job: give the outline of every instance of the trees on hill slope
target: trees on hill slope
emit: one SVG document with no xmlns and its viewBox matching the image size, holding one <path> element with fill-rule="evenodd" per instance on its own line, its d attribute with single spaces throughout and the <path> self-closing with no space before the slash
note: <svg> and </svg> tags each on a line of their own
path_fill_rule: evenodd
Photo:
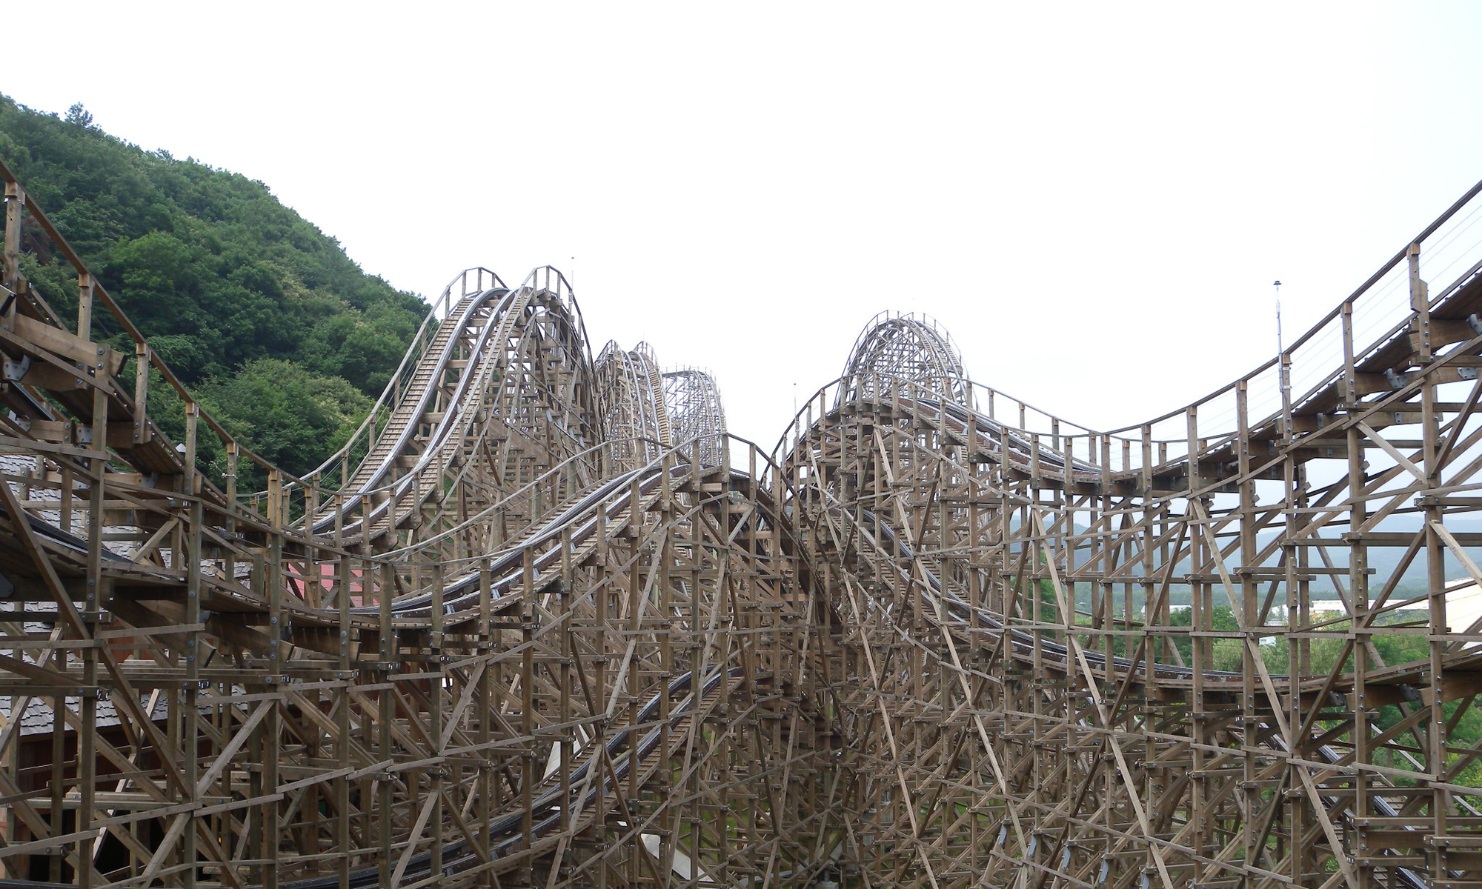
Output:
<svg viewBox="0 0 1482 889">
<path fill-rule="evenodd" d="M 0 155 L 161 356 L 227 427 L 257 452 L 293 473 L 307 471 L 343 441 L 385 385 L 427 309 L 421 299 L 361 270 L 336 241 L 278 201 L 263 183 L 163 151 L 147 152 L 102 131 L 80 104 L 62 116 L 34 111 L 0 95 Z M 25 257 L 25 273 L 64 318 L 75 311 L 76 282 L 69 269 L 43 254 Z"/>
</svg>

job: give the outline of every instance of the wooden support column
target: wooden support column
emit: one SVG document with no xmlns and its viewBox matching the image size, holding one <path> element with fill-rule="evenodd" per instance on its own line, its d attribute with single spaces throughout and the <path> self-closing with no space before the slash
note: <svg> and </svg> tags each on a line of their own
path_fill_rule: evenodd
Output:
<svg viewBox="0 0 1482 889">
<path fill-rule="evenodd" d="M 261 748 L 262 791 L 266 800 L 259 806 L 262 829 L 260 880 L 264 889 L 278 889 L 280 878 L 280 861 L 279 846 L 282 839 L 282 803 L 279 797 L 281 782 L 279 768 L 283 738 L 282 693 L 287 680 L 285 654 L 289 647 L 284 643 L 288 619 L 283 607 L 285 592 L 283 569 L 283 532 L 286 521 L 286 497 L 280 471 L 272 468 L 268 475 L 267 505 L 270 528 L 266 556 L 266 582 L 264 591 L 269 607 L 269 643 L 267 673 L 267 691 L 275 697 L 268 705 L 270 709 L 261 726 Z"/>
<path fill-rule="evenodd" d="M 201 594 L 202 538 L 204 512 L 201 497 L 203 485 L 196 467 L 200 408 L 195 402 L 186 405 L 184 471 L 180 483 L 188 511 L 188 526 L 183 537 L 186 580 L 185 623 L 189 628 L 185 636 L 183 675 L 181 734 L 182 774 L 185 786 L 191 797 L 187 802 L 198 809 L 202 804 L 203 789 L 198 787 L 199 778 L 200 710 L 199 697 L 204 637 L 200 629 L 202 622 Z M 181 843 L 182 885 L 188 889 L 196 886 L 198 853 L 196 824 L 192 823 L 185 831 Z"/>
<path fill-rule="evenodd" d="M 4 286 L 18 296 L 22 286 L 19 265 L 22 244 L 23 214 L 26 197 L 25 189 L 17 182 L 7 180 L 5 184 L 5 225 L 3 258 L 4 272 Z M 16 307 L 12 301 L 0 307 L 4 309 L 3 315 L 13 314 Z M 0 294 L 0 302 L 5 299 Z"/>
</svg>

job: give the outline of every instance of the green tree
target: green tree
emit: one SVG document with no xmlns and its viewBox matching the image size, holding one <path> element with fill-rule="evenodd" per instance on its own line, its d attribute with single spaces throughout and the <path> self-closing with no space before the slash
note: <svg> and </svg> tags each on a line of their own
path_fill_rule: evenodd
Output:
<svg viewBox="0 0 1482 889">
<path fill-rule="evenodd" d="M 200 392 L 201 400 L 232 434 L 247 442 L 259 456 L 297 476 L 309 472 L 346 442 L 371 407 L 372 401 L 343 379 L 316 375 L 291 362 L 278 359 L 260 359 L 248 363 L 232 377 L 209 381 Z"/>
<path fill-rule="evenodd" d="M 67 114 L 65 119 L 67 123 L 87 128 L 92 126 L 94 118 L 92 114 L 86 110 L 83 104 L 79 102 L 72 105 L 68 108 Z"/>
<path fill-rule="evenodd" d="M 379 394 L 427 309 L 421 300 L 363 272 L 332 239 L 274 198 L 264 184 L 161 151 L 145 152 L 97 129 L 83 106 L 74 106 L 65 118 L 34 112 L 0 95 L 0 154 L 146 336 L 191 336 L 197 342 L 168 346 L 184 365 L 171 367 L 192 384 L 230 372 L 249 361 L 268 356 L 290 360 L 324 374 L 344 375 L 366 394 Z M 53 297 L 58 311 L 70 315 L 75 283 L 65 283 Z M 315 335 L 316 329 L 340 315 L 347 319 Z M 54 257 L 39 257 L 41 266 L 59 266 Z"/>
<path fill-rule="evenodd" d="M 103 132 L 80 102 L 60 116 L 32 111 L 0 95 L 0 155 L 170 368 L 240 433 L 245 444 L 264 455 L 279 455 L 289 471 L 300 472 L 330 452 L 343 412 L 355 410 L 357 423 L 369 403 L 357 396 L 380 394 L 427 310 L 422 300 L 362 271 L 332 238 L 279 202 L 263 183 L 161 151 L 147 152 Z M 22 270 L 62 318 L 76 317 L 77 277 L 55 250 L 28 234 Z M 92 332 L 132 355 L 133 344 L 105 312 L 98 311 Z M 151 387 L 151 407 L 164 406 L 171 396 Z M 276 393 L 266 381 L 284 381 Z"/>
</svg>

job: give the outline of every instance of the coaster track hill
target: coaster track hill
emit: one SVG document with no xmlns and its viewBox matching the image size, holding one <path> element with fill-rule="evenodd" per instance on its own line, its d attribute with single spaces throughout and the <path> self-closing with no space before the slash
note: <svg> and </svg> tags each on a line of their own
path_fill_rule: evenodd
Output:
<svg viewBox="0 0 1482 889">
<path fill-rule="evenodd" d="M 1279 356 L 1191 405 L 1121 429 L 1096 432 L 969 381 L 952 338 L 926 317 L 882 315 L 866 326 L 836 381 L 813 395 L 770 451 L 729 435 L 716 383 L 698 369 L 663 371 L 649 346 L 592 348 L 569 281 L 545 267 L 512 285 L 484 268 L 462 272 L 438 299 L 375 409 L 342 451 L 302 478 L 267 464 L 205 412 L 5 167 L 0 359 L 0 887 L 783 887 L 1482 887 L 1482 617 L 1475 606 L 1482 577 L 1482 186 L 1473 189 Z M 76 272 L 78 317 L 59 317 L 20 271 L 26 253 Z"/>
</svg>

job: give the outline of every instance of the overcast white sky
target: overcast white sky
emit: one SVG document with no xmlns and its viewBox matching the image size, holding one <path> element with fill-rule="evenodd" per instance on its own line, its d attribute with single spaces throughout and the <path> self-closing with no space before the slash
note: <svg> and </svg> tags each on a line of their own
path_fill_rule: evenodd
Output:
<svg viewBox="0 0 1482 889">
<path fill-rule="evenodd" d="M 702 365 L 719 379 L 733 431 L 771 447 L 794 404 L 837 375 L 861 326 L 882 308 L 930 313 L 954 334 L 973 378 L 1091 427 L 1123 426 L 1176 407 L 1232 379 L 1275 352 L 1272 279 L 1280 278 L 1288 341 L 1343 298 L 1482 175 L 1482 3 L 1000 4 L 488 4 L 478 10 L 437 3 L 108 4 L 10 4 L 3 16 L 6 61 L 0 92 L 31 108 L 59 113 L 80 100 L 109 133 L 255 178 L 343 245 L 365 270 L 430 297 L 465 266 L 487 265 L 513 284 L 541 263 L 572 272 L 595 354 L 607 339 L 651 342 L 664 366 Z"/>
</svg>

